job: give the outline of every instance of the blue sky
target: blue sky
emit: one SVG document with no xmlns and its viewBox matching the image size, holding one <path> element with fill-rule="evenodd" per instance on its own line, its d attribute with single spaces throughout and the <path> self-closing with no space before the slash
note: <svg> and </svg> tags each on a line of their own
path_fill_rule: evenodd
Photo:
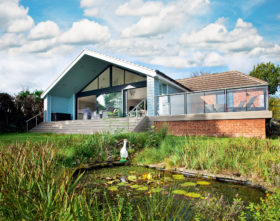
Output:
<svg viewBox="0 0 280 221">
<path fill-rule="evenodd" d="M 194 0 L 120 0 L 116 1 L 108 0 L 0 0 L 0 78 L 0 91 L 5 92 L 15 93 L 23 89 L 45 89 L 70 63 L 79 53 L 82 49 L 86 48 L 117 57 L 155 69 L 159 69 L 175 79 L 188 77 L 194 72 L 207 72 L 214 73 L 236 69 L 248 74 L 257 63 L 270 61 L 280 65 L 280 0 Z"/>
</svg>

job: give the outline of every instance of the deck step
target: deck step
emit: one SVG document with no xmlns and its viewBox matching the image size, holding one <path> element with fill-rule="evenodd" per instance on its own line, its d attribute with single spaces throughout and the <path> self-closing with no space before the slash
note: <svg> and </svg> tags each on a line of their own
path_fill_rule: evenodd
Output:
<svg viewBox="0 0 280 221">
<path fill-rule="evenodd" d="M 64 121 L 42 122 L 36 127 L 30 130 L 30 132 L 46 133 L 69 134 L 91 134 L 105 132 L 115 133 L 118 132 L 134 132 L 145 131 L 150 128 L 150 121 L 148 117 L 136 118 L 130 118 L 110 118 L 106 119 L 88 120 L 70 120 Z"/>
</svg>

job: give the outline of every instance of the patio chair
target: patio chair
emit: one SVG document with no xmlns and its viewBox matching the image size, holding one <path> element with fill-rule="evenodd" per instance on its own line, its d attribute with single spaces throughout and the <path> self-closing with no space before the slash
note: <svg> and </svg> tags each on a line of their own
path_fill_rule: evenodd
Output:
<svg viewBox="0 0 280 221">
<path fill-rule="evenodd" d="M 257 97 L 258 96 L 253 96 L 249 101 L 247 104 L 247 108 L 251 108 L 251 107 L 256 99 Z"/>
</svg>

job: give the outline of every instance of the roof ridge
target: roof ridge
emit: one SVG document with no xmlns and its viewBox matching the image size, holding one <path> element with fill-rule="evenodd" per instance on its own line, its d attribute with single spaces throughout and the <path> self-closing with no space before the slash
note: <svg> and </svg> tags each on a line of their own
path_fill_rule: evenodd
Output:
<svg viewBox="0 0 280 221">
<path fill-rule="evenodd" d="M 210 76 L 223 74 L 231 72 L 239 72 L 235 70 L 229 70 L 231 71 L 227 71 L 215 73 L 211 73 L 203 75 L 191 77 L 185 78 L 175 79 L 178 80 L 189 79 L 200 78 Z"/>
<path fill-rule="evenodd" d="M 125 63 L 137 66 L 145 69 L 151 71 L 156 71 L 153 69 L 149 68 L 142 65 L 137 64 L 126 60 L 115 57 L 105 54 L 98 52 L 97 51 L 85 48 L 83 51 L 87 52 L 87 51 L 99 54 L 99 55 L 106 56 L 106 57 L 114 59 Z"/>
</svg>

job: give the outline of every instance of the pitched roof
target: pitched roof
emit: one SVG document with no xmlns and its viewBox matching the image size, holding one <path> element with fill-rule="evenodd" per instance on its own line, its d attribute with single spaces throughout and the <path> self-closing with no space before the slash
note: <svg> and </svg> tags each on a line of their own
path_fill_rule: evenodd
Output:
<svg viewBox="0 0 280 221">
<path fill-rule="evenodd" d="M 178 82 L 186 87 L 192 91 L 202 91 L 219 89 L 232 88 L 255 86 L 268 85 L 268 83 L 264 81 L 237 71 L 227 71 L 229 72 L 224 72 L 220 73 L 205 75 L 195 77 L 180 79 L 177 80 Z"/>
<path fill-rule="evenodd" d="M 84 49 L 61 74 L 43 93 L 41 96 L 42 98 L 46 97 L 49 92 L 55 88 L 58 84 L 62 82 L 66 75 L 68 75 L 68 80 L 75 82 L 76 87 L 78 84 L 85 85 L 85 83 L 80 76 L 78 80 L 76 79 L 70 79 L 69 72 L 73 71 L 72 75 L 80 75 L 82 74 L 78 69 L 75 73 L 75 66 L 79 67 L 80 62 L 80 67 L 83 66 L 83 68 L 88 67 L 93 67 L 92 63 L 86 62 L 88 61 L 87 56 L 101 62 L 118 66 L 125 68 L 129 70 L 133 70 L 134 72 L 138 72 L 147 76 L 154 77 L 159 76 L 158 71 L 153 70 L 149 68 L 136 64 L 123 60 L 110 56 L 86 49 Z M 176 81 L 166 76 L 160 79 L 172 85 L 181 89 L 182 90 L 186 90 L 186 88 Z M 72 86 L 73 85 L 68 85 L 67 91 L 64 84 L 64 94 L 68 94 L 70 97 L 69 93 L 76 93 Z M 98 70 L 91 70 L 91 74 L 92 74 Z M 83 74 L 88 75 L 88 72 Z M 83 80 L 86 81 L 87 79 Z"/>
</svg>

